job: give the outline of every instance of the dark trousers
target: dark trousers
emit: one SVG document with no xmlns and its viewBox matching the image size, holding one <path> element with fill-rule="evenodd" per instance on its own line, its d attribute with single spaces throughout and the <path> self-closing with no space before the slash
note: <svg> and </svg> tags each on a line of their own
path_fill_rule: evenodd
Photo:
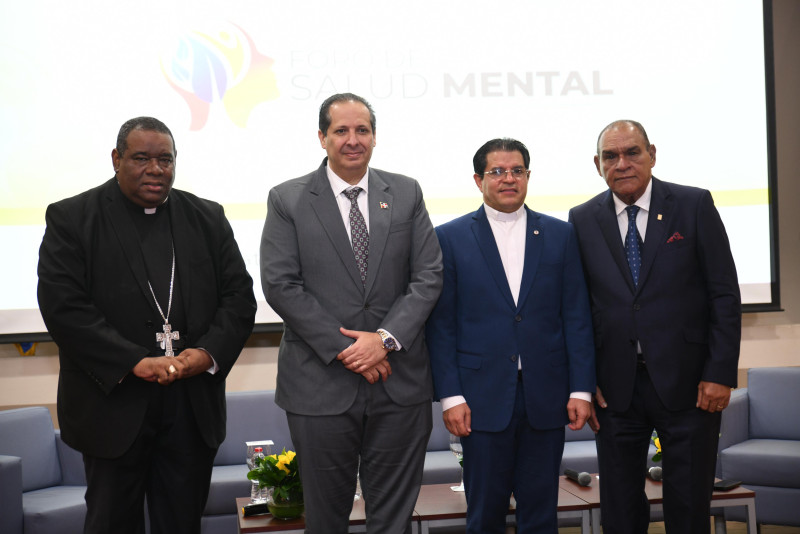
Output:
<svg viewBox="0 0 800 534">
<path fill-rule="evenodd" d="M 517 533 L 522 534 L 557 534 L 557 516 L 559 468 L 563 452 L 564 428 L 541 430 L 534 429 L 528 422 L 525 406 L 525 393 L 522 381 L 518 381 L 514 412 L 508 427 L 500 432 L 484 432 L 473 430 L 470 435 L 461 439 L 464 453 L 464 475 L 467 504 L 467 533 L 474 534 L 504 533 L 510 498 L 513 491 L 516 502 Z"/>
<path fill-rule="evenodd" d="M 360 479 L 367 516 L 366 524 L 367 532 L 385 534 L 402 534 L 410 531 L 411 519 L 421 483 L 426 447 L 433 426 L 430 401 L 410 406 L 398 406 L 388 396 L 381 382 L 370 385 L 363 379 L 353 406 L 340 415 L 310 416 L 287 413 L 292 441 L 296 449 L 304 493 L 306 534 L 334 534 L 347 532 L 356 486 L 356 475 L 360 461 Z"/>
<path fill-rule="evenodd" d="M 662 404 L 654 388 L 645 365 L 638 364 L 633 400 L 630 407 L 625 412 L 614 412 L 608 409 L 598 409 L 600 428 L 596 438 L 600 475 L 600 491 L 601 517 L 604 534 L 643 534 L 647 532 L 650 517 L 649 506 L 644 490 L 648 451 L 653 429 L 657 431 L 662 448 L 663 481 L 662 485 L 665 528 L 669 534 L 707 534 L 710 530 L 710 499 L 712 494 L 721 417 L 719 413 L 711 413 L 694 408 L 681 411 L 669 411 Z"/>
<path fill-rule="evenodd" d="M 141 534 L 145 532 L 144 502 L 147 498 L 151 534 L 195 534 L 200 532 L 200 522 L 207 499 L 214 457 L 217 450 L 207 447 L 200 433 L 182 384 L 178 382 L 168 387 L 152 384 L 149 408 L 141 430 L 130 449 L 118 458 L 106 459 L 83 455 L 88 486 L 86 494 L 87 512 L 84 530 L 85 534 Z"/>
</svg>

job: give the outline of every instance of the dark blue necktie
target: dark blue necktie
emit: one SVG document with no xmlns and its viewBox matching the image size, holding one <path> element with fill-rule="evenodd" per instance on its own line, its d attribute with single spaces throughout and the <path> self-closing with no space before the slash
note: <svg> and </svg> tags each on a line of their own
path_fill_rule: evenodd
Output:
<svg viewBox="0 0 800 534">
<path fill-rule="evenodd" d="M 635 286 L 638 286 L 639 277 L 641 265 L 641 250 L 636 223 L 636 218 L 640 208 L 634 205 L 626 208 L 628 215 L 628 228 L 625 241 L 626 254 L 628 263 L 633 279 Z"/>
</svg>

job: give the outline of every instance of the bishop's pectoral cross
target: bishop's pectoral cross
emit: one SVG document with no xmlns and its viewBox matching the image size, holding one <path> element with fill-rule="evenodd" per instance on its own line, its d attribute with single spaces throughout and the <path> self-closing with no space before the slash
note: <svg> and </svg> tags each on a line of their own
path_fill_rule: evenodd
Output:
<svg viewBox="0 0 800 534">
<path fill-rule="evenodd" d="M 174 353 L 172 343 L 173 340 L 179 340 L 179 331 L 172 332 L 170 324 L 166 323 L 163 326 L 163 333 L 156 333 L 157 342 L 160 343 L 161 348 L 165 350 L 165 356 L 174 356 Z"/>
</svg>

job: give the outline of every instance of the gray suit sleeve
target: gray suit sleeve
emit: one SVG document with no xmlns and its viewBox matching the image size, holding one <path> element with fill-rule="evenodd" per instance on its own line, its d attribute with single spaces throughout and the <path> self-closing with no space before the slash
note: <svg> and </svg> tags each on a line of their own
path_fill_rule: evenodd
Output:
<svg viewBox="0 0 800 534">
<path fill-rule="evenodd" d="M 409 259 L 410 268 L 408 289 L 396 299 L 380 326 L 392 333 L 405 348 L 409 348 L 414 341 L 418 337 L 442 290 L 443 276 L 442 255 L 440 245 L 427 212 L 419 184 L 415 182 L 415 192 L 416 198 L 413 224 L 411 253 Z"/>
<path fill-rule="evenodd" d="M 262 235 L 260 251 L 260 261 L 262 285 L 267 302 L 281 317 L 289 328 L 311 347 L 317 356 L 327 365 L 336 358 L 337 354 L 351 344 L 353 340 L 339 333 L 341 322 L 325 309 L 313 295 L 306 291 L 303 278 L 297 232 L 293 215 L 287 208 L 279 192 L 273 188 L 268 197 L 268 211 Z"/>
</svg>

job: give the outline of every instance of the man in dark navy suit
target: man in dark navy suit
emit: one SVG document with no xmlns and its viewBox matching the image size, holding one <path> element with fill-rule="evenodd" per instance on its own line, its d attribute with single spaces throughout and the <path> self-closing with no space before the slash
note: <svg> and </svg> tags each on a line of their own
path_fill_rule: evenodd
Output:
<svg viewBox="0 0 800 534">
<path fill-rule="evenodd" d="M 597 408 L 589 423 L 597 433 L 602 523 L 605 534 L 646 534 L 650 511 L 644 488 L 648 448 L 653 429 L 657 431 L 663 448 L 665 529 L 672 534 L 708 533 L 721 411 L 728 405 L 731 387 L 736 387 L 741 328 L 741 304 L 737 275 L 725 229 L 709 191 L 660 181 L 651 175 L 657 153 L 639 122 L 624 120 L 608 124 L 599 135 L 594 163 L 610 189 L 569 212 L 577 234 L 592 306 L 597 362 Z"/>
<path fill-rule="evenodd" d="M 568 223 L 528 209 L 525 205 L 531 155 L 523 143 L 508 138 L 488 141 L 473 156 L 474 180 L 485 201 L 477 210 L 436 228 L 444 260 L 444 290 L 426 326 L 436 397 L 441 400 L 445 425 L 452 434 L 462 437 L 467 509 L 467 532 L 476 534 L 503 533 L 512 491 L 516 500 L 517 533 L 556 533 L 559 468 L 563 451 L 565 424 L 579 430 L 591 413 L 591 394 L 595 389 L 594 357 L 588 296 L 573 228 Z"/>
</svg>

